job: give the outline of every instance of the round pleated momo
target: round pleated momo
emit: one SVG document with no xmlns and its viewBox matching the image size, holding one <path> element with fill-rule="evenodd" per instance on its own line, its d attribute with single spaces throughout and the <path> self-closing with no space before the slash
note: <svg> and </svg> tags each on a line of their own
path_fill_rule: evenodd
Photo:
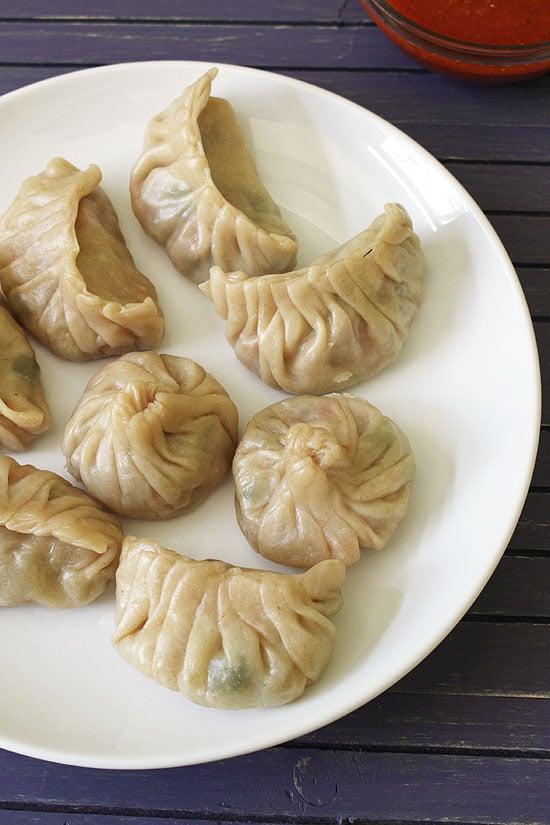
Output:
<svg viewBox="0 0 550 825">
<path fill-rule="evenodd" d="M 229 470 L 238 438 L 238 411 L 226 391 L 203 367 L 188 358 L 151 352 L 130 353 L 107 365 L 96 374 L 88 384 L 65 428 L 62 448 L 69 472 L 97 498 L 118 514 L 132 517 L 157 519 L 170 517 L 199 503 L 219 484 Z"/>
<path fill-rule="evenodd" d="M 401 350 L 420 304 L 425 264 L 419 237 L 413 231 L 410 217 L 401 205 L 391 202 L 368 228 L 338 247 L 322 255 L 307 266 L 290 272 L 254 277 L 246 270 L 228 272 L 219 267 L 212 267 L 209 280 L 200 287 L 211 299 L 218 315 L 226 321 L 225 334 L 238 359 L 268 385 L 296 394 L 341 391 L 378 372 L 395 359 Z"/>
<path fill-rule="evenodd" d="M 414 460 L 408 439 L 398 426 L 367 401 L 344 394 L 333 394 L 325 396 L 297 396 L 280 401 L 262 410 L 251 419 L 236 451 L 233 463 L 238 523 L 253 548 L 264 557 L 281 564 L 306 568 L 324 559 L 337 558 L 349 566 L 360 558 L 362 548 L 378 549 L 385 545 L 406 513 L 414 474 Z"/>
<path fill-rule="evenodd" d="M 281 705 L 297 699 L 309 685 L 318 680 L 329 663 L 336 631 L 329 618 L 339 611 L 343 602 L 340 587 L 345 577 L 345 565 L 337 560 L 325 561 L 304 573 L 292 575 L 271 571 L 239 568 L 219 560 L 194 560 L 163 547 L 150 539 L 127 536 L 124 540 L 120 563 L 116 576 L 116 607 L 113 645 L 122 657 L 133 666 L 165 687 L 179 691 L 196 704 L 223 709 L 235 709 Z"/>
</svg>

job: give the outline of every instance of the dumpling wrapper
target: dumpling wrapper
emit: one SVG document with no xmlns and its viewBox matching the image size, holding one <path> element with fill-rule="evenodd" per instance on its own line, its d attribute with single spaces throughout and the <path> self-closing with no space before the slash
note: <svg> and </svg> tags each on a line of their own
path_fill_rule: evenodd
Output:
<svg viewBox="0 0 550 825">
<path fill-rule="evenodd" d="M 219 484 L 229 471 L 238 439 L 238 410 L 226 391 L 217 380 L 191 359 L 178 356 L 146 352 L 128 354 L 105 366 L 90 380 L 65 427 L 62 448 L 68 471 L 98 499 L 119 515 L 157 519 L 171 517 L 199 503 Z"/>
<path fill-rule="evenodd" d="M 120 229 L 117 216 L 107 195 L 99 185 L 102 176 L 99 168 L 93 163 L 83 172 L 62 158 L 55 158 L 48 163 L 45 171 L 26 180 L 14 201 L 0 220 L 0 279 L 10 310 L 23 327 L 55 354 L 69 360 L 90 360 L 157 346 L 164 336 L 164 319 L 153 284 L 135 266 Z"/>
<path fill-rule="evenodd" d="M 299 396 L 288 398 L 267 407 L 255 415 L 248 424 L 235 454 L 233 468 L 237 521 L 252 547 L 261 555 L 275 562 L 301 568 L 309 567 L 324 559 L 337 558 L 349 566 L 360 559 L 362 548 L 379 549 L 386 544 L 407 512 L 415 466 L 409 441 L 401 429 L 366 400 L 342 393 L 323 396 Z"/>
<path fill-rule="evenodd" d="M 218 265 L 226 269 L 244 269 L 253 275 L 290 270 L 296 265 L 297 244 L 294 235 L 282 217 L 281 212 L 259 177 L 255 161 L 247 146 L 234 110 L 227 100 L 210 96 L 212 82 L 218 72 L 214 67 L 191 85 L 147 126 L 142 153 L 131 172 L 130 191 L 133 209 L 144 230 L 165 249 L 176 270 L 196 283 L 207 280 L 211 265 Z"/>
<path fill-rule="evenodd" d="M 306 573 L 297 575 L 239 568 L 218 560 L 194 560 L 162 547 L 151 539 L 126 537 L 116 578 L 116 611 L 113 644 L 121 656 L 137 669 L 166 687 L 180 692 L 196 704 L 223 709 L 236 709 L 282 705 L 298 698 L 310 684 L 318 680 L 330 660 L 335 634 L 334 624 L 328 619 L 342 607 L 341 585 L 345 576 L 345 566 L 339 561 L 324 562 Z"/>
<path fill-rule="evenodd" d="M 53 608 L 67 608 L 86 605 L 102 593 L 114 576 L 122 544 L 122 530 L 119 520 L 83 491 L 53 472 L 18 463 L 11 457 L 0 455 L 0 606 L 34 603 Z"/>
<path fill-rule="evenodd" d="M 399 354 L 420 303 L 425 264 L 419 239 L 404 208 L 398 204 L 387 204 L 384 211 L 367 229 L 339 247 L 317 258 L 310 266 L 283 274 L 270 274 L 256 279 L 247 270 L 229 272 L 213 266 L 209 280 L 200 287 L 212 300 L 217 313 L 226 323 L 225 333 L 239 360 L 267 384 L 294 394 L 320 394 L 345 389 L 378 372 Z"/>
<path fill-rule="evenodd" d="M 24 450 L 33 439 L 48 429 L 51 423 L 51 414 L 45 393 L 35 352 L 22 329 L 13 318 L 0 300 L 0 447 L 12 451 Z"/>
</svg>

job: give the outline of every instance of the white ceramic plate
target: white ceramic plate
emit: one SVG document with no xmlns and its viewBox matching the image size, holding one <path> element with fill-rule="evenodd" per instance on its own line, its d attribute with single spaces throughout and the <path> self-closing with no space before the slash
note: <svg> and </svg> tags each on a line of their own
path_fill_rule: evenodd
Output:
<svg viewBox="0 0 550 825">
<path fill-rule="evenodd" d="M 120 659 L 109 642 L 113 627 L 113 589 L 87 608 L 59 612 L 29 605 L 1 610 L 0 746 L 29 755 L 65 763 L 108 768 L 150 768 L 198 763 L 262 749 L 325 725 L 377 696 L 421 661 L 457 623 L 491 575 L 517 522 L 531 476 L 538 437 L 540 406 L 538 362 L 530 319 L 513 267 L 484 215 L 451 175 L 411 139 L 372 113 L 318 88 L 269 73 L 222 65 L 213 92 L 232 101 L 257 160 L 261 176 L 299 237 L 302 264 L 365 228 L 389 200 L 404 203 L 422 240 L 428 264 L 424 301 L 400 358 L 380 375 L 350 390 L 375 404 L 407 431 L 416 457 L 417 472 L 409 514 L 383 552 L 368 552 L 349 572 L 344 587 L 345 606 L 335 620 L 337 637 L 333 658 L 322 678 L 298 702 L 279 708 L 240 712 L 203 709 L 141 675 Z M 136 264 L 155 282 L 167 318 L 167 335 L 160 351 L 193 357 L 222 382 L 238 406 L 243 427 L 254 412 L 282 397 L 240 366 L 207 297 L 173 270 L 162 250 L 143 234 L 129 208 L 128 171 L 140 151 L 146 122 L 209 67 L 203 63 L 157 62 L 114 66 L 73 73 L 19 90 L 0 99 L 0 212 L 7 208 L 25 178 L 42 170 L 50 158 L 61 155 L 80 167 L 97 162 Z M 127 531 L 150 536 L 195 558 L 218 557 L 243 566 L 268 566 L 248 546 L 235 521 L 230 478 L 193 512 L 167 522 L 126 522 Z M 59 446 L 65 422 L 88 379 L 105 363 L 67 364 L 35 345 L 54 418 L 53 428 L 18 459 L 66 475 Z"/>
</svg>

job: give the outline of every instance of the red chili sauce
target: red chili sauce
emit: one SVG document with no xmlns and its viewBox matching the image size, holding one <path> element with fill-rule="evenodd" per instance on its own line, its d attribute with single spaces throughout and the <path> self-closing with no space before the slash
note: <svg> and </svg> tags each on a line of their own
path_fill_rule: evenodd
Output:
<svg viewBox="0 0 550 825">
<path fill-rule="evenodd" d="M 542 42 L 550 39 L 550 0 L 392 0 L 392 6 L 400 13 L 422 26 L 447 37 L 471 43 L 504 46 L 515 46 Z"/>
<path fill-rule="evenodd" d="M 445 38 L 472 44 L 471 53 L 453 51 L 452 46 L 443 40 L 436 45 L 424 40 L 422 30 L 411 36 L 405 24 L 397 22 L 392 23 L 368 0 L 362 0 L 366 10 L 384 32 L 412 58 L 435 71 L 463 79 L 490 82 L 518 80 L 548 71 L 550 67 L 550 47 L 540 47 L 527 60 L 521 55 L 487 57 L 481 50 L 476 55 L 476 46 L 510 47 L 512 52 L 522 46 L 550 42 L 550 0 L 389 0 L 388 5 L 412 22 Z"/>
</svg>

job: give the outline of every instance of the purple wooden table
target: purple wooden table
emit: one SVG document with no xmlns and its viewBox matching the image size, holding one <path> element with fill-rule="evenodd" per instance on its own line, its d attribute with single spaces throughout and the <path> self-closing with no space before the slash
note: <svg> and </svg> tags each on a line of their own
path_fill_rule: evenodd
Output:
<svg viewBox="0 0 550 825">
<path fill-rule="evenodd" d="M 103 825 L 114 823 L 264 822 L 475 823 L 536 825 L 550 822 L 550 601 L 549 597 L 550 411 L 548 406 L 550 370 L 550 82 L 549 76 L 510 86 L 489 87 L 466 85 L 430 73 L 409 61 L 368 21 L 357 0 L 300 0 L 215 2 L 211 0 L 134 0 L 2 0 L 0 7 L 0 95 L 33 82 L 84 67 L 138 60 L 181 59 L 232 62 L 267 69 L 322 86 L 366 107 L 397 125 L 437 157 L 470 191 L 500 235 L 519 274 L 534 322 L 543 372 L 543 422 L 538 460 L 525 507 L 507 550 L 486 589 L 449 637 L 418 667 L 385 694 L 345 718 L 298 740 L 255 754 L 201 766 L 141 772 L 95 770 L 52 764 L 0 750 L 0 824 Z"/>
</svg>

